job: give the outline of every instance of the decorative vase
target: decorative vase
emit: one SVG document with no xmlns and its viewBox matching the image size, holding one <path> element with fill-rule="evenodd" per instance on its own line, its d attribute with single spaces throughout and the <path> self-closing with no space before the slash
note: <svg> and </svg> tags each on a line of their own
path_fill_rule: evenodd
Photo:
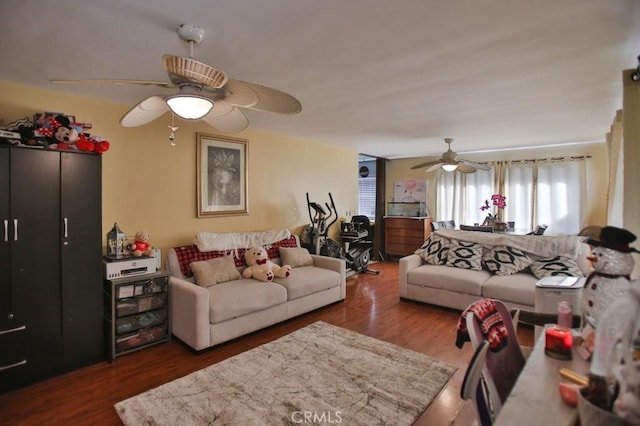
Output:
<svg viewBox="0 0 640 426">
<path fill-rule="evenodd" d="M 508 223 L 502 221 L 496 220 L 492 223 L 493 231 L 499 233 L 503 233 L 507 231 L 509 226 Z"/>
</svg>

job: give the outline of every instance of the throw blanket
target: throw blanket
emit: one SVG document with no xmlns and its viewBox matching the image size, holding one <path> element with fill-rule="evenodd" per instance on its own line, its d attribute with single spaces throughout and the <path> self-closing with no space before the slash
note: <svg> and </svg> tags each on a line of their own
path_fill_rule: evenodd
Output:
<svg viewBox="0 0 640 426">
<path fill-rule="evenodd" d="M 279 241 L 289 239 L 291 235 L 289 229 L 283 228 L 273 230 L 250 232 L 226 233 L 215 233 L 201 232 L 197 234 L 194 243 L 201 252 L 242 249 L 267 245 L 275 243 Z"/>
<path fill-rule="evenodd" d="M 475 302 L 465 309 L 458 321 L 457 328 L 457 333 L 456 346 L 461 349 L 465 342 L 470 341 L 470 339 L 466 325 L 466 317 L 470 314 L 476 316 L 480 322 L 484 339 L 488 341 L 490 350 L 494 352 L 497 352 L 506 346 L 508 335 L 506 327 L 501 316 L 497 311 L 494 301 L 487 298 Z"/>
<path fill-rule="evenodd" d="M 486 247 L 501 246 L 509 246 L 517 248 L 525 252 L 541 257 L 548 257 L 560 255 L 570 257 L 575 259 L 578 255 L 579 251 L 579 237 L 572 236 L 551 236 L 517 235 L 464 231 L 445 229 L 434 231 L 434 232 L 444 238 L 453 239 L 480 244 Z"/>
</svg>

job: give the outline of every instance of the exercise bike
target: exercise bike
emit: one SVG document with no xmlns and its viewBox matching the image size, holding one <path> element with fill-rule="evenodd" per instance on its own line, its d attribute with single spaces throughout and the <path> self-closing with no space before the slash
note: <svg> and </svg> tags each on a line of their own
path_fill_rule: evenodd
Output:
<svg viewBox="0 0 640 426">
<path fill-rule="evenodd" d="M 330 204 L 325 202 L 324 206 L 318 203 L 310 201 L 308 192 L 306 196 L 310 221 L 310 225 L 306 227 L 302 239 L 303 245 L 315 254 L 331 257 L 345 259 L 347 268 L 355 273 L 363 272 L 379 274 L 379 271 L 369 269 L 370 253 L 373 247 L 372 241 L 366 240 L 370 233 L 369 221 L 365 215 L 367 228 L 364 225 L 363 216 L 354 216 L 351 222 L 343 222 L 341 226 L 340 237 L 344 244 L 344 247 L 328 237 L 329 231 L 338 219 L 338 213 L 331 192 L 329 196 Z"/>
</svg>

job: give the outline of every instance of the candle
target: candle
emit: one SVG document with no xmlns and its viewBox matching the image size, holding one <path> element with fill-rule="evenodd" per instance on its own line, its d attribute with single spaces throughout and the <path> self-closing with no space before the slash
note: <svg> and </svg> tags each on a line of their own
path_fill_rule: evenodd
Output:
<svg viewBox="0 0 640 426">
<path fill-rule="evenodd" d="M 573 339 L 571 329 L 555 324 L 547 324 L 545 327 L 545 354 L 558 359 L 570 360 L 572 356 L 572 351 Z"/>
</svg>

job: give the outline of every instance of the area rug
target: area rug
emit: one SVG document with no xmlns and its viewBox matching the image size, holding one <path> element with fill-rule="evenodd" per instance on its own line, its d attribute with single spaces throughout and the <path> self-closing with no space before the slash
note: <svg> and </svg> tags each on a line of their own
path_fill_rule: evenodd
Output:
<svg viewBox="0 0 640 426">
<path fill-rule="evenodd" d="M 426 355 L 320 321 L 278 339 L 133 397 L 115 404 L 116 411 L 125 425 L 275 425 L 298 424 L 385 425 L 411 425 L 440 392 L 457 369 Z"/>
</svg>

